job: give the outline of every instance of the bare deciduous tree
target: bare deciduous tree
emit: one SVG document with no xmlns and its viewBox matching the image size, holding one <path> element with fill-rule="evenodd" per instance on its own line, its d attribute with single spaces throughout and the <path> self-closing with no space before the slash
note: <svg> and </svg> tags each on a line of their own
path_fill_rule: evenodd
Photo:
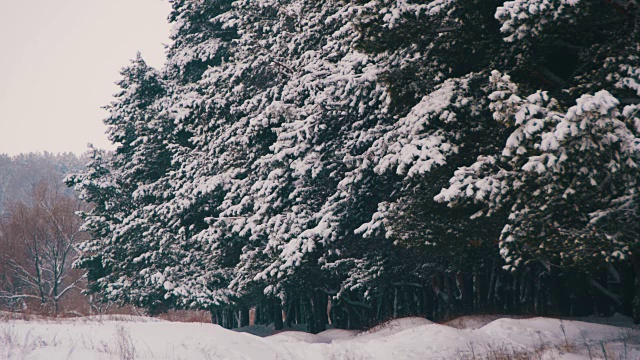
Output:
<svg viewBox="0 0 640 360">
<path fill-rule="evenodd" d="M 60 308 L 60 301 L 65 297 L 83 281 L 83 272 L 71 267 L 77 255 L 76 245 L 84 235 L 80 230 L 81 220 L 76 214 L 84 205 L 76 199 L 66 194 L 59 187 L 43 180 L 34 186 L 29 201 L 9 204 L 6 214 L 0 221 L 0 276 L 0 300 L 4 300 L 5 304 L 12 304 L 26 307 L 35 303 L 54 315 L 58 315 Z"/>
</svg>

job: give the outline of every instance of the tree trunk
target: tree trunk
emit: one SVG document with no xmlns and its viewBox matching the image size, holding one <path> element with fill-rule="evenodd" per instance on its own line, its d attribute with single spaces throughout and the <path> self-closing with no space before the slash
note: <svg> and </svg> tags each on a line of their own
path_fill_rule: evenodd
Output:
<svg viewBox="0 0 640 360">
<path fill-rule="evenodd" d="M 633 316 L 635 324 L 640 324 L 640 255 L 634 252 L 631 256 L 631 260 L 632 264 L 635 274 L 635 294 L 633 302 Z"/>
<path fill-rule="evenodd" d="M 286 319 L 285 323 L 287 328 L 291 328 L 295 311 L 295 302 L 291 300 L 289 300 L 287 306 L 286 315 Z"/>
<path fill-rule="evenodd" d="M 328 299 L 327 295 L 321 292 L 317 292 L 318 304 L 318 328 L 320 332 L 326 330 L 326 326 L 328 323 Z"/>
<path fill-rule="evenodd" d="M 396 286 L 394 289 L 393 312 L 393 319 L 398 318 L 398 310 L 399 306 L 398 301 L 398 289 Z"/>
<path fill-rule="evenodd" d="M 216 310 L 210 310 L 210 319 L 212 324 L 216 324 L 219 325 L 219 318 Z"/>
<path fill-rule="evenodd" d="M 282 312 L 282 308 L 281 304 L 279 300 L 275 300 L 273 303 L 273 312 L 274 326 L 275 330 L 281 330 L 284 328 L 283 323 Z"/>
<path fill-rule="evenodd" d="M 240 319 L 241 317 L 240 323 L 240 327 L 244 327 L 249 326 L 250 318 L 250 310 L 248 306 L 242 306 L 240 312 Z"/>
</svg>

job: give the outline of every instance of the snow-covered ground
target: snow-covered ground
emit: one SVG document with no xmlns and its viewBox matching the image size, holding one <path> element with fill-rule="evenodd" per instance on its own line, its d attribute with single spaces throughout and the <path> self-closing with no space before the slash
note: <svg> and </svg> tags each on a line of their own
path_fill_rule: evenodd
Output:
<svg viewBox="0 0 640 360">
<path fill-rule="evenodd" d="M 364 332 L 331 329 L 317 335 L 294 331 L 288 331 L 265 337 L 260 337 L 247 333 L 227 330 L 212 324 L 166 322 L 148 318 L 125 316 L 127 317 L 91 318 L 52 321 L 41 319 L 36 321 L 0 320 L 0 359 L 76 359 L 80 360 L 95 359 L 230 359 L 302 359 L 306 360 L 335 359 L 355 360 L 368 359 L 499 359 L 503 358 L 520 359 L 605 359 L 626 359 L 640 359 L 640 336 L 636 330 L 627 327 L 545 318 L 516 319 L 481 316 L 464 318 L 445 325 L 435 324 L 425 319 L 409 318 L 394 320 Z"/>
</svg>

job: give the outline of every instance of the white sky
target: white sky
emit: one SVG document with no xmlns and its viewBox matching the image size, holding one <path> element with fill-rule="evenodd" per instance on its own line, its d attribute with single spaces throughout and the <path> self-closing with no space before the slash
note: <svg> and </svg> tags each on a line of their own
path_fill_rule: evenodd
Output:
<svg viewBox="0 0 640 360">
<path fill-rule="evenodd" d="M 164 61 L 164 44 L 169 42 L 170 25 L 166 21 L 171 7 L 166 0 L 0 0 L 0 153 L 16 154 L 21 152 L 38 151 L 61 152 L 68 151 L 82 153 L 90 142 L 99 147 L 109 147 L 102 120 L 107 114 L 101 107 L 109 103 L 118 88 L 114 83 L 119 79 L 119 70 L 140 51 L 147 62 L 156 67 L 161 67 Z"/>
</svg>

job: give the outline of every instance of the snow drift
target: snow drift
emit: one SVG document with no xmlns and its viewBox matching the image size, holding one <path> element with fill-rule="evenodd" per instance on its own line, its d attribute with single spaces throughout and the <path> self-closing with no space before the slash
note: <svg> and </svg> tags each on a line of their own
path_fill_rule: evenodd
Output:
<svg viewBox="0 0 640 360">
<path fill-rule="evenodd" d="M 495 352 L 536 352 L 543 359 L 579 358 L 604 358 L 604 352 L 608 351 L 608 358 L 640 359 L 640 347 L 638 331 L 633 329 L 592 323 L 544 318 L 518 319 L 500 318 L 480 327 L 460 328 L 437 324 L 418 318 L 407 318 L 390 321 L 365 332 L 331 329 L 316 335 L 294 331 L 284 332 L 264 337 L 228 330 L 216 325 L 195 323 L 176 323 L 140 317 L 99 319 L 94 317 L 69 320 L 49 321 L 43 320 L 35 321 L 9 320 L 0 322 L 0 359 L 52 360 L 57 359 L 227 359 L 303 359 L 307 360 L 336 359 L 463 359 L 481 358 Z M 473 321 L 465 320 L 476 326 L 481 320 Z"/>
</svg>

